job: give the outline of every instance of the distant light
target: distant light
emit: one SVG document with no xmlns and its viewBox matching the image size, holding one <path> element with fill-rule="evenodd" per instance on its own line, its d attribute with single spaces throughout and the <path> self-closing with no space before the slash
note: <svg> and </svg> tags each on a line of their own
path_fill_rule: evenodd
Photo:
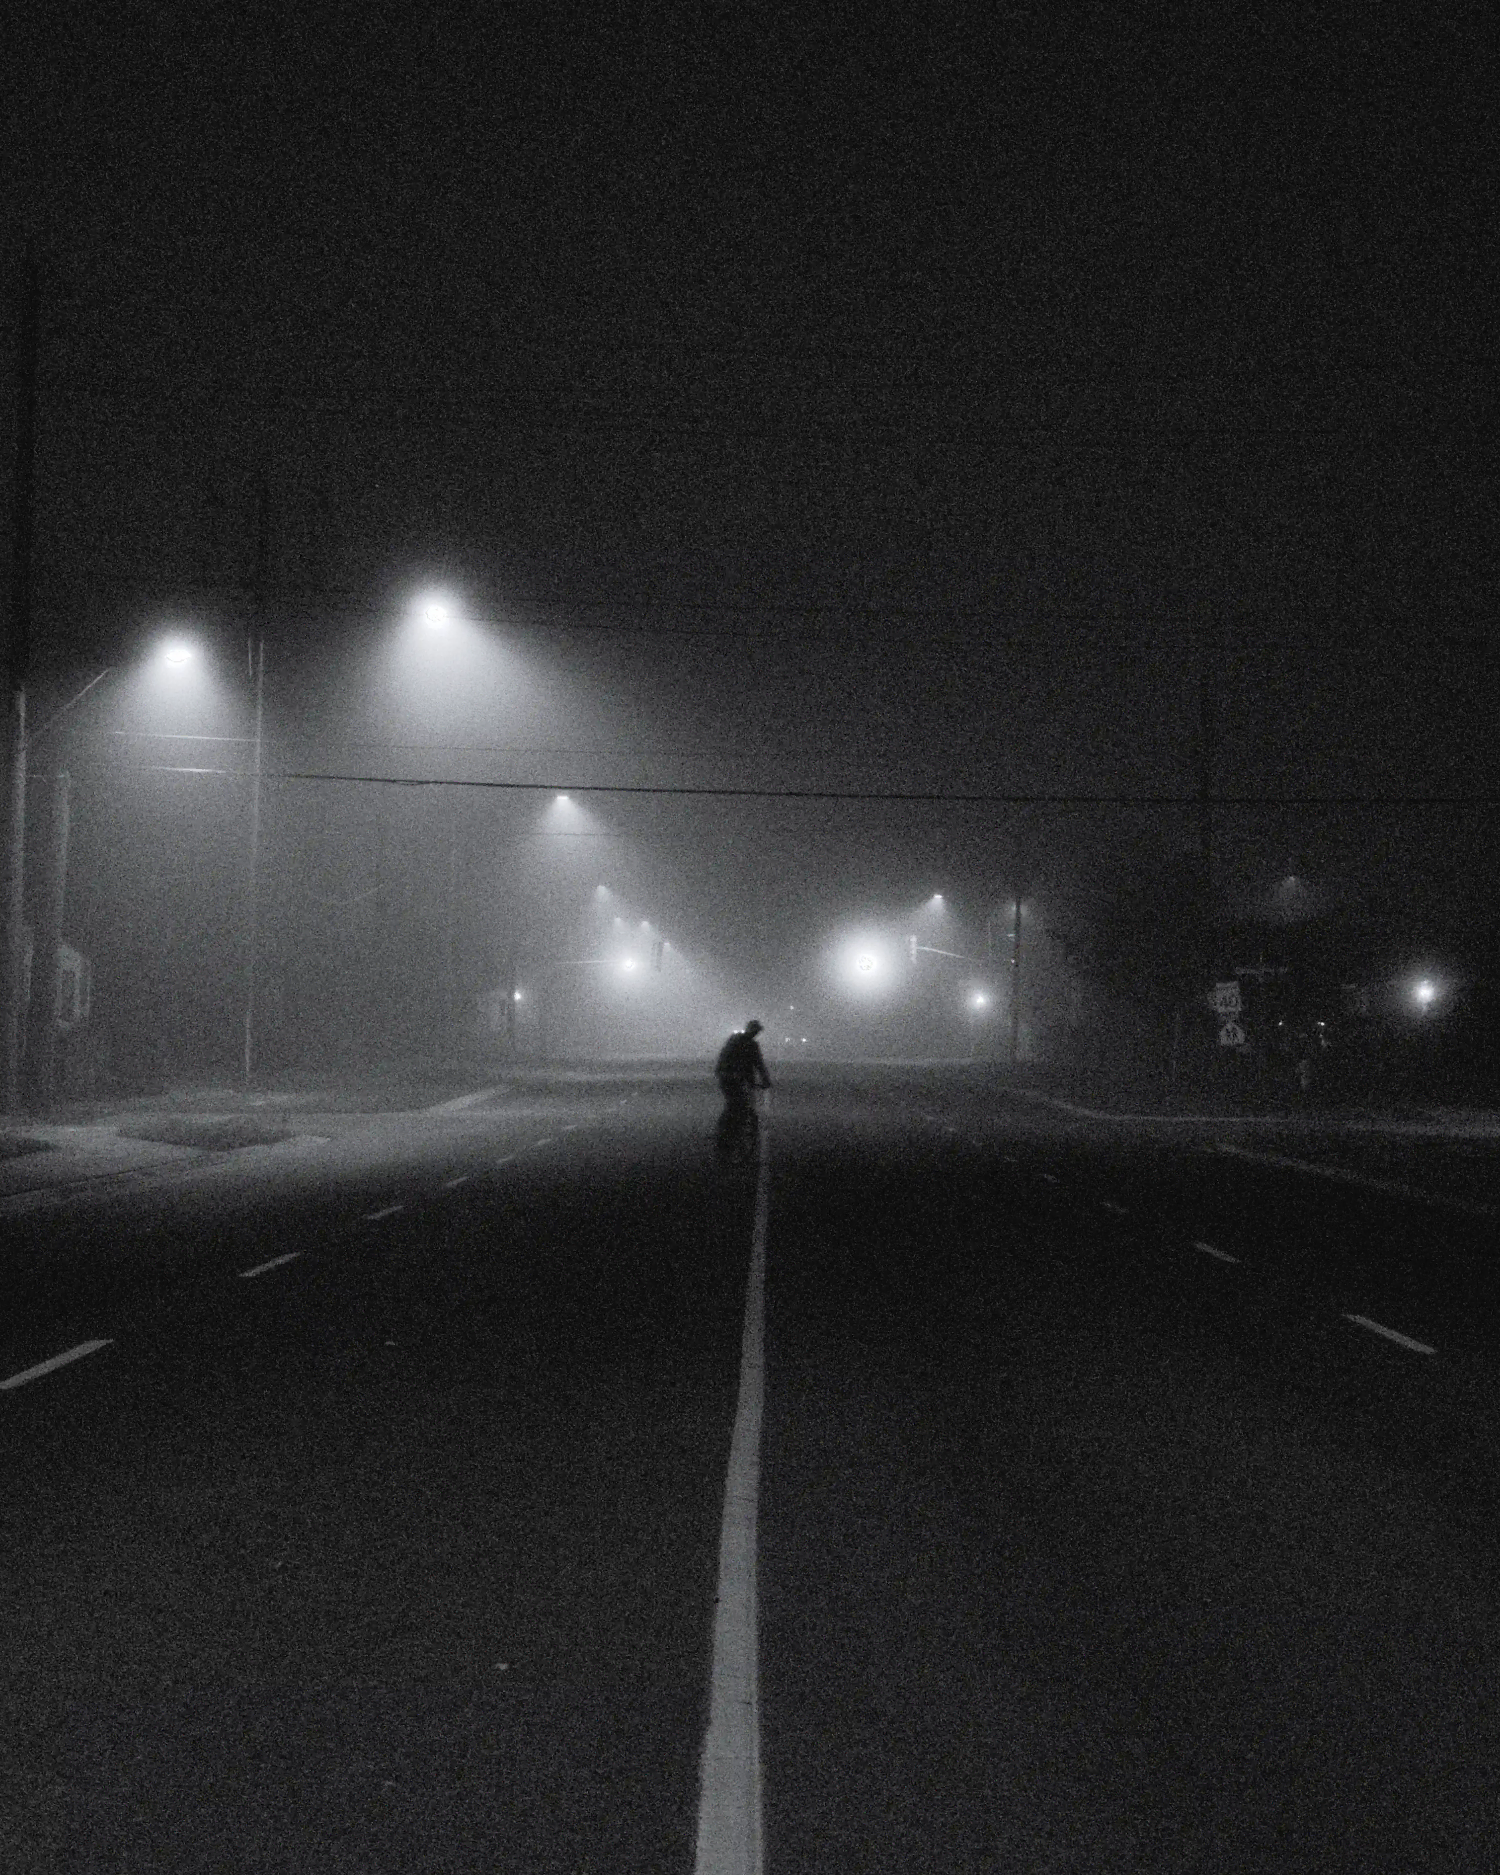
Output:
<svg viewBox="0 0 1500 1875">
<path fill-rule="evenodd" d="M 453 622 L 457 615 L 457 608 L 451 595 L 443 591 L 433 590 L 421 594 L 413 601 L 412 612 L 417 621 L 431 629 L 441 629 Z"/>
<path fill-rule="evenodd" d="M 570 796 L 566 793 L 558 793 L 555 797 L 555 804 L 560 805 L 570 804 Z"/>
<path fill-rule="evenodd" d="M 982 992 L 975 992 L 970 999 L 971 1006 L 977 1009 L 982 1009 L 989 1005 L 989 997 Z"/>
<path fill-rule="evenodd" d="M 1413 992 L 1414 999 L 1423 1008 L 1429 1007 L 1436 999 L 1438 993 L 1436 985 L 1429 979 L 1423 979 L 1415 985 Z"/>
<path fill-rule="evenodd" d="M 182 639 L 174 639 L 167 642 L 162 651 L 163 662 L 172 667 L 179 668 L 191 662 L 196 655 L 196 647 L 189 641 Z"/>
<path fill-rule="evenodd" d="M 621 960 L 621 969 L 626 972 L 634 972 L 638 967 L 638 963 L 636 959 L 632 957 L 628 957 Z"/>
<path fill-rule="evenodd" d="M 856 967 L 859 972 L 867 975 L 874 972 L 877 967 L 877 959 L 871 954 L 867 952 L 859 955 L 856 960 Z"/>
<path fill-rule="evenodd" d="M 523 992 L 518 989 L 513 992 L 513 1002 L 520 1004 L 523 1000 Z"/>
</svg>

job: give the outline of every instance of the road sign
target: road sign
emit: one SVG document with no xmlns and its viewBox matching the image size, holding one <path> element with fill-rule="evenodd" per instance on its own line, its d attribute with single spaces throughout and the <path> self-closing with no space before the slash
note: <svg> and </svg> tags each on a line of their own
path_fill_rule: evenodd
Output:
<svg viewBox="0 0 1500 1875">
<path fill-rule="evenodd" d="M 1212 1006 L 1217 1014 L 1225 1018 L 1237 1016 L 1241 1012 L 1242 1006 L 1241 988 L 1238 980 L 1216 982 L 1212 994 Z"/>
<path fill-rule="evenodd" d="M 1221 1023 L 1218 1033 L 1219 1045 L 1230 1047 L 1244 1047 L 1247 1041 L 1246 1032 L 1239 1022 L 1229 1018 Z"/>
</svg>

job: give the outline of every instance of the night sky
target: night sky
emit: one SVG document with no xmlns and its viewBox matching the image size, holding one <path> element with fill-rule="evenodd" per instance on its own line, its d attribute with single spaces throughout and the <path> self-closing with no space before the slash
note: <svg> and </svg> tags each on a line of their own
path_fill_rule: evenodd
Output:
<svg viewBox="0 0 1500 1875">
<path fill-rule="evenodd" d="M 7 314 L 24 240 L 37 243 L 43 288 L 34 686 L 61 696 L 169 617 L 240 629 L 261 476 L 270 492 L 270 760 L 481 780 L 1189 798 L 1198 784 L 1198 674 L 1211 659 L 1223 794 L 1411 797 L 1495 792 L 1491 626 L 1495 599 L 1494 26 L 1491 8 L 797 7 L 649 2 L 645 5 L 318 9 L 68 5 L 23 8 L 4 84 Z M 1191 838 L 1191 813 L 1137 806 L 711 804 L 604 798 L 686 928 L 766 969 L 810 905 L 955 886 L 978 906 L 1017 872 L 1077 881 L 1127 853 L 1147 867 Z M 1338 894 L 1484 908 L 1497 857 L 1488 808 L 1319 806 L 1223 813 L 1216 856 L 1226 905 L 1301 872 Z M 445 580 L 524 664 L 535 701 L 399 737 L 351 704 L 351 686 L 415 585 Z"/>
</svg>

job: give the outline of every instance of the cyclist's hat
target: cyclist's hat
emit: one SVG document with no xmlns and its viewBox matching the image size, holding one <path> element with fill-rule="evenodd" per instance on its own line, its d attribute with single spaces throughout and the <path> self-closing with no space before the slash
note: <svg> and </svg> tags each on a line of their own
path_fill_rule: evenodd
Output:
<svg viewBox="0 0 1500 1875">
<path fill-rule="evenodd" d="M 763 1027 L 762 1023 L 752 1018 L 745 1026 L 744 1033 L 748 1036 L 752 1037 L 763 1031 Z"/>
</svg>

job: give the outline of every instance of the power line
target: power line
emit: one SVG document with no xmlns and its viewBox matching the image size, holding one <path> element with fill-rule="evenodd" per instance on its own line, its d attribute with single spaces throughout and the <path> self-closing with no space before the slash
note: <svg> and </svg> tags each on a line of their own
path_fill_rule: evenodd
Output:
<svg viewBox="0 0 1500 1875">
<path fill-rule="evenodd" d="M 1200 794 L 962 792 L 945 790 L 849 789 L 581 783 L 574 781 L 508 781 L 303 771 L 263 771 L 263 780 L 418 788 L 449 788 L 507 792 L 919 804 L 1078 807 L 1105 806 L 1201 809 L 1206 798 Z M 1208 804 L 1215 807 L 1318 808 L 1489 808 L 1500 806 L 1500 794 L 1426 796 L 1345 794 L 1311 795 L 1266 795 L 1210 795 Z M 150 764 L 126 772 L 199 775 L 241 779 L 251 779 L 250 770 Z"/>
</svg>

